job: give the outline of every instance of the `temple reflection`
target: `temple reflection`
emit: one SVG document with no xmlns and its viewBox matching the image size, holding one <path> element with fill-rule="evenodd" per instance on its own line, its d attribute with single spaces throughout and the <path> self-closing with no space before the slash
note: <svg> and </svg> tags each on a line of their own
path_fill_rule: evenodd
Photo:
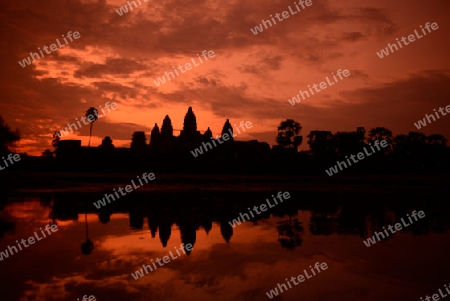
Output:
<svg viewBox="0 0 450 301">
<path fill-rule="evenodd" d="M 62 221 L 77 220 L 83 213 L 85 228 L 85 240 L 81 245 L 82 254 L 89 254 L 94 251 L 95 237 L 90 237 L 87 214 L 97 214 L 100 224 L 109 225 L 114 214 L 128 214 L 129 226 L 131 230 L 145 230 L 147 224 L 150 234 L 147 238 L 159 240 L 163 248 L 167 247 L 174 229 L 179 229 L 181 243 L 195 245 L 197 241 L 197 231 L 204 231 L 208 235 L 216 225 L 225 243 L 232 243 L 234 234 L 244 230 L 243 225 L 254 227 L 263 225 L 262 221 L 275 218 L 276 228 L 273 234 L 273 241 L 279 243 L 282 248 L 293 249 L 302 246 L 305 235 L 330 235 L 335 234 L 356 235 L 364 239 L 371 236 L 376 232 L 382 231 L 382 227 L 395 224 L 413 210 L 424 210 L 427 218 L 402 230 L 413 235 L 425 235 L 431 233 L 444 233 L 448 231 L 450 223 L 449 209 L 434 206 L 429 202 L 426 207 L 421 203 L 390 204 L 371 202 L 354 204 L 350 201 L 322 202 L 313 201 L 305 202 L 287 202 L 274 207 L 272 211 L 267 211 L 255 216 L 249 221 L 232 227 L 230 222 L 242 212 L 248 212 L 248 208 L 262 201 L 260 195 L 245 199 L 232 195 L 228 198 L 216 200 L 212 195 L 200 197 L 192 195 L 156 196 L 136 194 L 97 210 L 92 204 L 95 198 L 88 195 L 81 196 L 68 193 L 59 193 L 42 196 L 40 205 L 49 209 L 49 223 L 53 224 Z M 0 239 L 7 233 L 15 230 L 15 222 L 0 215 Z M 193 251 L 185 250 L 188 255 Z M 386 238 L 391 240 L 394 235 Z"/>
</svg>

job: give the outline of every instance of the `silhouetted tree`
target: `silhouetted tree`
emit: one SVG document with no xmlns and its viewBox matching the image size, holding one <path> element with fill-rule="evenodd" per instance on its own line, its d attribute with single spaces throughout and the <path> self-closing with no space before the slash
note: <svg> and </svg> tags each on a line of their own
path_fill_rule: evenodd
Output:
<svg viewBox="0 0 450 301">
<path fill-rule="evenodd" d="M 354 154 L 360 151 L 364 145 L 364 139 L 365 129 L 362 127 L 358 127 L 357 131 L 349 132 L 337 132 L 334 136 L 335 138 L 337 151 L 340 156 L 344 156 L 350 154 Z"/>
<path fill-rule="evenodd" d="M 418 132 L 409 132 L 408 135 L 399 135 L 394 138 L 394 152 L 399 161 L 403 163 L 402 169 L 411 170 L 422 170 L 425 165 L 425 154 L 427 147 L 427 138 L 425 134 Z"/>
<path fill-rule="evenodd" d="M 450 153 L 447 145 L 447 141 L 445 137 L 439 134 L 432 134 L 426 138 L 427 147 L 426 152 L 426 164 L 429 169 L 436 170 L 445 169 L 445 164 L 450 160 L 446 159 L 446 155 Z"/>
<path fill-rule="evenodd" d="M 426 149 L 427 137 L 424 133 L 418 132 L 412 132 L 412 131 L 408 133 L 406 141 L 407 143 L 407 147 L 410 151 L 411 154 L 418 155 L 423 155 Z"/>
<path fill-rule="evenodd" d="M 407 135 L 403 134 L 402 134 L 395 136 L 393 139 L 393 145 L 394 153 L 400 155 L 406 155 L 408 152 L 408 148 Z"/>
<path fill-rule="evenodd" d="M 45 159 L 49 159 L 48 160 L 53 158 L 53 152 L 48 149 L 47 149 L 42 153 L 42 157 L 44 157 Z"/>
<path fill-rule="evenodd" d="M 90 133 L 88 147 L 90 147 L 90 142 L 92 134 L 93 123 L 98 119 L 98 111 L 94 107 L 90 107 L 86 112 L 85 117 L 86 115 L 86 117 L 90 123 Z"/>
<path fill-rule="evenodd" d="M 426 142 L 432 150 L 433 149 L 445 149 L 445 148 L 447 144 L 447 140 L 443 135 L 437 134 L 432 134 L 426 138 Z"/>
<path fill-rule="evenodd" d="M 329 131 L 311 131 L 307 138 L 309 138 L 308 143 L 310 146 L 311 152 L 314 156 L 318 156 L 322 157 L 324 156 L 328 157 L 333 155 L 335 152 L 335 142 L 333 134 Z"/>
<path fill-rule="evenodd" d="M 60 136 L 61 136 L 59 131 L 55 131 L 53 134 L 52 146 L 55 148 L 57 148 L 60 141 Z"/>
<path fill-rule="evenodd" d="M 373 146 L 378 139 L 380 143 L 382 139 L 383 140 L 386 140 L 388 144 L 389 145 L 385 148 L 381 148 L 381 150 L 377 152 L 379 153 L 383 153 L 385 154 L 389 152 L 389 150 L 393 148 L 392 146 L 393 138 L 392 131 L 383 127 L 377 127 L 370 130 L 368 135 L 367 142 L 372 144 Z"/>
<path fill-rule="evenodd" d="M 114 149 L 115 147 L 112 140 L 109 136 L 106 136 L 102 141 L 101 145 L 99 145 L 99 148 L 106 149 Z"/>
<path fill-rule="evenodd" d="M 300 123 L 296 122 L 292 119 L 287 119 L 281 122 L 278 128 L 278 134 L 276 138 L 277 142 L 280 147 L 285 148 L 294 149 L 296 152 L 302 141 L 303 137 L 299 135 L 300 131 L 301 131 L 302 127 Z"/>
<path fill-rule="evenodd" d="M 20 134 L 18 130 L 14 132 L 10 129 L 10 127 L 6 124 L 1 116 L 0 117 L 0 155 L 6 154 L 6 153 L 10 152 L 9 147 L 14 146 L 15 142 L 20 140 Z"/>
<path fill-rule="evenodd" d="M 135 131 L 132 136 L 131 149 L 144 149 L 146 146 L 146 137 L 144 132 L 142 131 Z"/>
</svg>

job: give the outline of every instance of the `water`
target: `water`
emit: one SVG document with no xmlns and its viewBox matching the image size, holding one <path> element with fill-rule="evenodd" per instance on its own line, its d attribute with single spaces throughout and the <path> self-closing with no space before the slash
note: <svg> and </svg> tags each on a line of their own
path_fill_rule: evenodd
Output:
<svg viewBox="0 0 450 301">
<path fill-rule="evenodd" d="M 136 193 L 106 206 L 100 213 L 91 203 L 99 197 L 80 193 L 35 193 L 31 195 L 10 195 L 0 214 L 0 252 L 15 244 L 15 240 L 26 239 L 49 223 L 56 223 L 59 230 L 0 262 L 2 295 L 1 300 L 80 300 L 85 296 L 93 295 L 100 300 L 270 300 L 266 293 L 290 278 L 303 274 L 304 268 L 311 275 L 309 265 L 325 262 L 329 268 L 298 284 L 280 293 L 276 300 L 416 300 L 427 295 L 432 295 L 449 282 L 449 206 L 438 200 L 410 200 L 400 201 L 396 198 L 374 201 L 364 192 L 342 200 L 312 200 L 294 192 L 292 198 L 257 216 L 257 220 L 246 222 L 233 228 L 228 222 L 255 205 L 263 204 L 272 192 L 258 191 L 236 194 L 219 191 L 207 193 L 171 193 L 166 191 L 158 194 Z M 390 237 L 367 248 L 362 241 L 384 226 L 393 225 L 413 210 L 423 210 L 427 216 Z M 130 274 L 159 258 L 176 253 L 177 248 L 180 255 L 136 280 Z M 93 244 L 93 251 L 88 255 L 82 253 L 81 245 L 88 238 Z M 182 243 L 193 243 L 193 250 L 189 255 L 178 249 Z"/>
</svg>

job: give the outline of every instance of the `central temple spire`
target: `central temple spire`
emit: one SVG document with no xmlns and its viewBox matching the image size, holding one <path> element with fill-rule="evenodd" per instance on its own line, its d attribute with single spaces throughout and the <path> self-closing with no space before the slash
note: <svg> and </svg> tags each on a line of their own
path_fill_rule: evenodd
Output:
<svg viewBox="0 0 450 301">
<path fill-rule="evenodd" d="M 174 136 L 173 135 L 173 129 L 171 121 L 168 115 L 166 115 L 165 120 L 164 118 L 161 130 L 161 136 L 165 138 Z"/>
<path fill-rule="evenodd" d="M 181 136 L 190 137 L 194 137 L 197 133 L 197 128 L 196 117 L 191 107 L 190 106 L 185 116 L 184 121 L 183 129 L 181 133 Z"/>
</svg>

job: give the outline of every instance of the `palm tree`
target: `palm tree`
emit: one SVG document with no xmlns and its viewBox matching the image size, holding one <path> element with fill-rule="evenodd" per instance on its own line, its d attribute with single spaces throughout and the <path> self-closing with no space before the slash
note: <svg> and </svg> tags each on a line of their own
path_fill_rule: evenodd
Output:
<svg viewBox="0 0 450 301">
<path fill-rule="evenodd" d="M 85 117 L 89 120 L 90 124 L 90 135 L 89 140 L 88 147 L 90 147 L 90 142 L 92 134 L 92 130 L 93 124 L 98 118 L 98 111 L 94 107 L 90 107 L 86 112 Z"/>
</svg>

